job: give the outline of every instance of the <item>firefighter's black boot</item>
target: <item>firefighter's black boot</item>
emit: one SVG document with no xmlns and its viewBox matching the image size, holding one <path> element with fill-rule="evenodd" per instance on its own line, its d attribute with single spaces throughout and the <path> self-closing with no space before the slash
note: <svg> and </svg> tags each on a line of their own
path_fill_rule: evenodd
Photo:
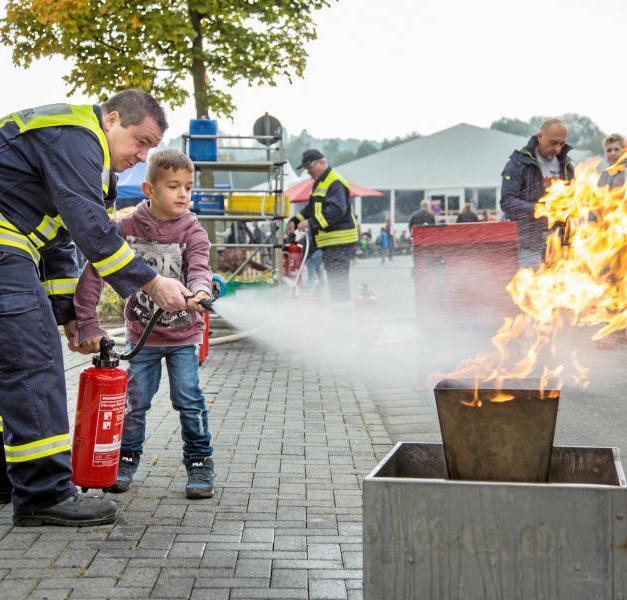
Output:
<svg viewBox="0 0 627 600">
<path fill-rule="evenodd" d="M 118 516 L 118 508 L 114 502 L 100 498 L 81 496 L 76 494 L 53 506 L 42 509 L 21 512 L 13 515 L 13 525 L 18 526 L 31 527 L 45 525 L 68 526 L 77 527 L 102 525 L 114 522 Z"/>
</svg>

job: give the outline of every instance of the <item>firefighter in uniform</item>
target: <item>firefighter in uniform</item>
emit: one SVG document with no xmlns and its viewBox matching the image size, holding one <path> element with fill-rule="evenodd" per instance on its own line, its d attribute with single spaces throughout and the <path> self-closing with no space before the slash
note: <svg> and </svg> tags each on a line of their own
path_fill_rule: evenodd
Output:
<svg viewBox="0 0 627 600">
<path fill-rule="evenodd" d="M 159 276 L 127 245 L 106 211 L 113 203 L 117 178 L 115 173 L 146 159 L 148 149 L 158 145 L 167 126 L 163 110 L 149 94 L 129 89 L 98 105 L 57 104 L 19 111 L 0 118 L 0 380 L 0 502 L 13 502 L 14 524 L 21 526 L 49 524 L 78 526 L 113 522 L 118 508 L 111 501 L 81 496 L 71 482 L 70 443 L 62 349 L 57 325 L 63 325 L 71 349 L 78 350 L 73 337 L 76 330 L 72 296 L 79 276 L 74 241 L 103 278 L 123 297 L 142 288 L 164 309 L 184 310 L 187 291 L 180 282 Z"/>
<path fill-rule="evenodd" d="M 339 173 L 330 167 L 320 151 L 313 149 L 304 152 L 298 169 L 305 169 L 314 180 L 312 191 L 308 205 L 291 220 L 301 229 L 310 228 L 314 246 L 322 251 L 322 260 L 326 271 L 332 305 L 337 309 L 350 308 L 350 292 L 349 281 L 350 263 L 354 256 L 358 237 L 358 225 L 349 199 L 349 185 Z"/>
</svg>

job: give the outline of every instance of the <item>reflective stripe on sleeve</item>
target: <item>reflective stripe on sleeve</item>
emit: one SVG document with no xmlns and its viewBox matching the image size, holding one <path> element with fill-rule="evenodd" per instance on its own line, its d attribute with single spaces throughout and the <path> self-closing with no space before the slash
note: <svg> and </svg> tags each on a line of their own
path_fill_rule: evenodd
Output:
<svg viewBox="0 0 627 600">
<path fill-rule="evenodd" d="M 60 279 L 56 279 L 46 280 L 42 282 L 45 291 L 48 296 L 65 294 L 66 295 L 72 295 L 75 293 L 78 281 L 78 278 L 64 278 Z"/>
<path fill-rule="evenodd" d="M 68 432 L 67 434 L 58 435 L 22 445 L 14 446 L 4 445 L 5 455 L 7 462 L 25 462 L 63 452 L 70 450 L 70 437 Z"/>
<path fill-rule="evenodd" d="M 48 240 L 53 240 L 57 235 L 59 228 L 63 227 L 65 226 L 62 219 L 60 215 L 53 217 L 48 216 L 50 215 L 44 215 L 43 219 L 36 228 L 36 229 L 42 236 Z"/>
<path fill-rule="evenodd" d="M 112 255 L 100 261 L 92 263 L 94 267 L 97 271 L 100 277 L 105 277 L 121 269 L 134 259 L 135 253 L 128 243 L 124 242 L 120 248 Z"/>
<path fill-rule="evenodd" d="M 0 433 L 3 432 L 3 420 L 1 416 L 0 417 Z"/>
<path fill-rule="evenodd" d="M 316 220 L 322 229 L 326 229 L 328 226 L 328 222 L 325 217 L 323 213 L 323 203 L 320 201 L 315 201 L 314 204 L 314 215 Z"/>
<path fill-rule="evenodd" d="M 40 260 L 40 256 L 36 249 L 27 237 L 20 234 L 5 230 L 0 227 L 0 245 L 4 245 L 21 249 L 29 254 L 36 264 L 38 264 Z"/>
</svg>

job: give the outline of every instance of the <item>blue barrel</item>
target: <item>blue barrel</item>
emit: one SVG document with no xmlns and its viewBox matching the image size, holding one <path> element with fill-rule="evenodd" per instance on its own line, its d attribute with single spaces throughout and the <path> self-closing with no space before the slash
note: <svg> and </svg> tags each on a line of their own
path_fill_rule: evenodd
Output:
<svg viewBox="0 0 627 600">
<path fill-rule="evenodd" d="M 192 161 L 209 161 L 213 162 L 217 161 L 217 144 L 216 140 L 200 139 L 190 139 L 189 144 L 189 155 Z M 206 119 L 190 119 L 189 130 L 190 135 L 198 134 L 203 135 L 217 135 L 218 127 L 216 120 Z"/>
</svg>

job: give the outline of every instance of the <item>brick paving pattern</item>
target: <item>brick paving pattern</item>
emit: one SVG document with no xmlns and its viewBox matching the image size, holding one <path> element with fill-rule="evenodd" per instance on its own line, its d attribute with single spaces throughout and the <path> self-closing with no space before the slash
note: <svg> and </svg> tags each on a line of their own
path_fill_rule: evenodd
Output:
<svg viewBox="0 0 627 600">
<path fill-rule="evenodd" d="M 222 600 L 269 599 L 356 600 L 362 597 L 361 480 L 392 446 L 366 386 L 347 381 L 340 373 L 310 367 L 247 342 L 213 348 L 200 376 L 208 403 L 217 472 L 216 495 L 212 500 L 189 501 L 184 497 L 185 471 L 182 465 L 179 417 L 169 403 L 167 380 L 163 382 L 148 417 L 148 432 L 143 459 L 130 492 L 112 497 L 122 508 L 122 517 L 116 525 L 93 528 L 12 528 L 10 505 L 0 509 L 0 599 L 148 598 Z M 70 405 L 74 406 L 80 370 L 86 365 L 85 357 L 67 356 L 67 370 Z"/>
</svg>

